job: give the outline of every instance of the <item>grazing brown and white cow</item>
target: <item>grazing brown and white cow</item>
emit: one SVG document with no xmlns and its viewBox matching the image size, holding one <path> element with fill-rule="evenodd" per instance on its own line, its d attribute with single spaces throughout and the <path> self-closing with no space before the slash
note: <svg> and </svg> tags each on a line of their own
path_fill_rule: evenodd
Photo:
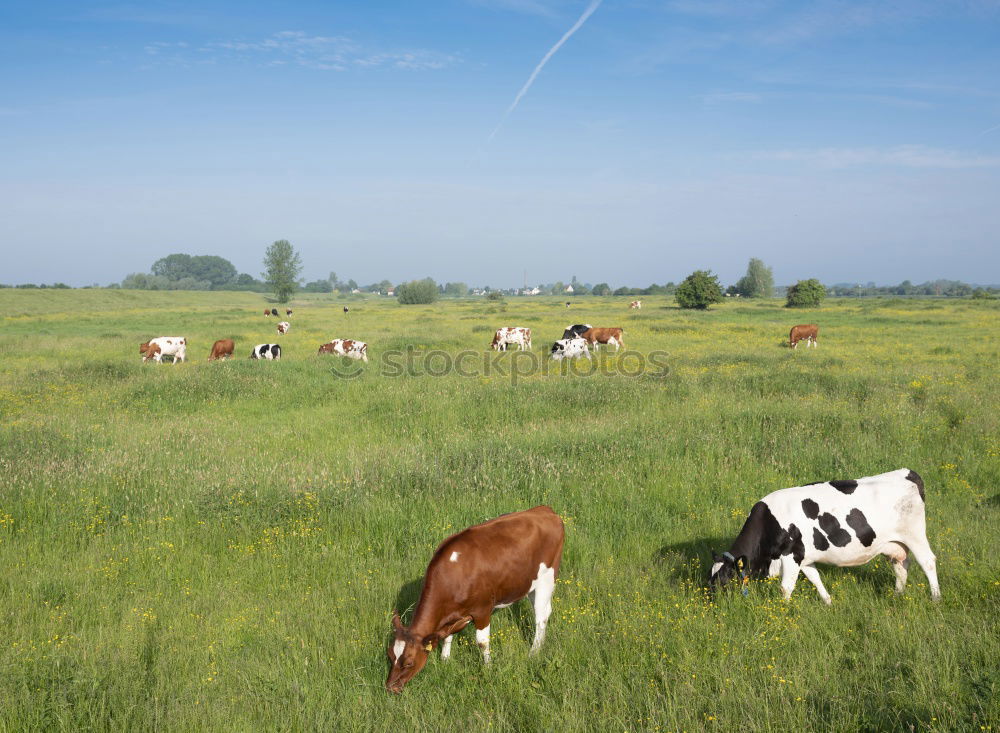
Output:
<svg viewBox="0 0 1000 733">
<path fill-rule="evenodd" d="M 503 327 L 496 331 L 490 347 L 497 351 L 506 351 L 508 345 L 517 345 L 520 351 L 527 350 L 531 350 L 532 346 L 531 341 L 531 329 L 520 327 Z"/>
<path fill-rule="evenodd" d="M 327 343 L 320 346 L 317 354 L 335 354 L 368 363 L 367 350 L 367 343 L 348 339 L 334 339 Z"/>
<path fill-rule="evenodd" d="M 291 316 L 293 312 L 292 309 L 286 309 L 286 316 Z"/>
<path fill-rule="evenodd" d="M 397 612 L 393 613 L 394 638 L 387 651 L 391 666 L 386 683 L 387 691 L 398 693 L 425 665 L 430 651 L 440 643 L 442 660 L 450 657 L 452 636 L 471 621 L 476 627 L 476 641 L 487 664 L 490 660 L 490 621 L 493 610 L 510 605 L 533 593 L 535 633 L 531 651 L 536 653 L 543 643 L 564 542 L 564 528 L 561 518 L 548 506 L 539 506 L 532 509 L 504 515 L 467 529 L 448 538 L 437 548 L 427 568 L 420 597 L 409 626 L 403 626 Z"/>
<path fill-rule="evenodd" d="M 641 301 L 639 300 L 635 300 L 630 303 L 629 308 L 632 309 L 641 309 L 642 305 Z"/>
<path fill-rule="evenodd" d="M 284 322 L 279 322 L 277 326 L 277 330 L 279 334 L 283 334 L 287 333 L 290 329 L 290 323 L 286 321 L 282 321 Z"/>
<path fill-rule="evenodd" d="M 745 583 L 749 577 L 781 576 L 782 594 L 786 600 L 790 597 L 800 571 L 812 582 L 824 602 L 830 605 L 831 599 L 814 565 L 820 563 L 842 566 L 859 566 L 880 555 L 886 555 L 892 563 L 896 577 L 896 592 L 904 592 L 910 552 L 927 575 L 932 599 L 940 597 L 935 558 L 926 536 L 924 483 L 917 473 L 906 467 L 890 472 L 854 480 L 837 480 L 778 490 L 766 496 L 754 505 L 741 531 L 728 552 L 714 556 L 709 585 L 723 585 L 736 578 Z"/>
<path fill-rule="evenodd" d="M 583 338 L 594 348 L 595 352 L 599 348 L 598 344 L 605 344 L 609 346 L 615 346 L 616 353 L 621 348 L 625 346 L 623 339 L 623 329 L 618 327 L 611 327 L 607 328 L 591 328 L 579 335 Z"/>
<path fill-rule="evenodd" d="M 265 309 L 264 311 L 264 315 L 265 317 L 269 317 L 271 315 L 271 311 L 269 309 Z"/>
<path fill-rule="evenodd" d="M 143 362 L 152 359 L 159 363 L 163 356 L 172 356 L 174 364 L 186 361 L 186 337 L 158 337 L 140 345 L 139 353 L 143 355 Z"/>
<path fill-rule="evenodd" d="M 214 342 L 208 361 L 214 360 L 223 359 L 232 357 L 234 352 L 234 341 L 231 339 L 221 339 Z"/>
<path fill-rule="evenodd" d="M 813 324 L 803 324 L 792 327 L 789 336 L 789 344 L 792 349 L 797 348 L 797 343 L 801 340 L 807 340 L 807 349 L 810 345 L 816 347 L 818 346 L 818 326 Z"/>
</svg>

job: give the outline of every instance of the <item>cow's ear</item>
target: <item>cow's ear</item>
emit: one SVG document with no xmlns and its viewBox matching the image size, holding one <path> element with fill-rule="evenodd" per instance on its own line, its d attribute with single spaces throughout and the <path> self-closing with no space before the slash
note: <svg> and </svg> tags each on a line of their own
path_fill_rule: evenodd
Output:
<svg viewBox="0 0 1000 733">
<path fill-rule="evenodd" d="M 713 549 L 711 551 L 713 562 L 722 562 L 723 558 Z"/>
<path fill-rule="evenodd" d="M 394 630 L 398 633 L 402 633 L 404 629 L 398 612 L 394 610 L 392 618 L 392 623 Z"/>
</svg>

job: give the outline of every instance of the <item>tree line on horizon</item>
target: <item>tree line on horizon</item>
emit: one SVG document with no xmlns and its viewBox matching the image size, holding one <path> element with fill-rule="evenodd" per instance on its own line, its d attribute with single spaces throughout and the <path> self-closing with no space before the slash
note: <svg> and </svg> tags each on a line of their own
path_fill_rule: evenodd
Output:
<svg viewBox="0 0 1000 733">
<path fill-rule="evenodd" d="M 775 286 L 772 270 L 760 258 L 751 258 L 744 276 L 724 289 L 710 269 L 695 271 L 680 283 L 652 284 L 644 288 L 624 286 L 614 289 L 606 282 L 592 284 L 580 281 L 574 274 L 569 283 L 557 281 L 528 288 L 495 288 L 488 286 L 473 288 L 462 282 L 436 283 L 431 277 L 395 285 L 388 279 L 362 286 L 352 279 L 342 280 L 332 270 L 327 277 L 307 282 L 300 278 L 302 267 L 301 257 L 288 240 L 277 240 L 266 249 L 260 278 L 239 271 L 228 259 L 213 255 L 171 254 L 154 261 L 148 273 L 130 273 L 119 283 L 111 283 L 108 288 L 152 290 L 217 290 L 274 293 L 280 302 L 286 302 L 297 291 L 312 293 L 395 294 L 401 303 L 430 303 L 441 297 L 463 297 L 469 295 L 489 295 L 494 299 L 518 295 L 597 296 L 629 296 L 672 295 L 682 307 L 702 309 L 727 297 L 764 298 L 785 297 L 789 306 L 816 305 L 825 297 L 919 296 L 993 298 L 1000 296 L 1000 285 L 977 286 L 955 280 L 940 279 L 919 284 L 905 280 L 897 285 L 838 283 L 827 287 L 814 277 L 786 287 Z M 16 285 L 0 284 L 0 288 L 43 289 L 69 289 L 69 285 L 60 282 L 49 285 L 28 283 Z"/>
</svg>

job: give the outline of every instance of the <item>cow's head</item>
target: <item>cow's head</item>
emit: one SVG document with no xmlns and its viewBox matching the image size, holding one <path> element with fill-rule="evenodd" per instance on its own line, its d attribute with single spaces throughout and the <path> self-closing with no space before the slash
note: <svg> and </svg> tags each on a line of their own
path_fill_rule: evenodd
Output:
<svg viewBox="0 0 1000 733">
<path fill-rule="evenodd" d="M 394 637 L 387 650 L 387 655 L 391 665 L 385 685 L 387 691 L 394 693 L 400 693 L 405 685 L 425 666 L 430 652 L 434 647 L 438 640 L 436 636 L 417 638 L 411 634 L 409 630 L 402 625 L 398 612 L 394 611 L 392 621 L 394 629 Z"/>
<path fill-rule="evenodd" d="M 149 347 L 149 342 L 145 342 L 139 345 L 139 353 L 143 355 L 146 354 L 147 351 Z"/>
<path fill-rule="evenodd" d="M 709 586 L 713 591 L 716 587 L 722 587 L 734 580 L 738 581 L 742 586 L 748 581 L 749 564 L 746 555 L 734 556 L 727 551 L 719 555 L 713 552 L 713 563 L 710 571 Z"/>
</svg>

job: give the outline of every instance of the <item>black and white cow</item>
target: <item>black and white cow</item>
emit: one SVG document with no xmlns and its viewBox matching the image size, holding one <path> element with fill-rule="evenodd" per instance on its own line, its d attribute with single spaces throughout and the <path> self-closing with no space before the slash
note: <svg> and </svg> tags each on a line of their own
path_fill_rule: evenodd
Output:
<svg viewBox="0 0 1000 733">
<path fill-rule="evenodd" d="M 831 599 L 820 578 L 815 563 L 849 566 L 863 565 L 878 555 L 885 555 L 891 560 L 896 576 L 896 592 L 901 593 L 905 588 L 910 552 L 926 574 L 933 600 L 940 597 L 935 557 L 926 538 L 924 488 L 921 476 L 906 467 L 891 472 L 855 480 L 838 480 L 779 490 L 766 496 L 754 505 L 741 531 L 728 552 L 714 556 L 710 576 L 710 586 L 723 585 L 734 579 L 746 582 L 749 577 L 781 576 L 782 594 L 787 601 L 794 589 L 800 570 L 813 584 L 824 602 L 830 605 Z"/>
<path fill-rule="evenodd" d="M 571 325 L 566 327 L 563 334 L 562 339 L 572 339 L 578 337 L 591 328 L 591 324 L 578 324 L 576 325 Z"/>
<path fill-rule="evenodd" d="M 592 358 L 589 351 L 587 341 L 582 338 L 573 338 L 569 339 L 562 339 L 553 343 L 550 353 L 551 358 L 555 360 L 572 359 L 581 357 L 585 357 L 589 360 Z"/>
<path fill-rule="evenodd" d="M 268 344 L 259 344 L 254 347 L 250 356 L 251 359 L 257 359 L 276 360 L 280 359 L 281 353 L 281 348 L 279 344 Z"/>
</svg>

